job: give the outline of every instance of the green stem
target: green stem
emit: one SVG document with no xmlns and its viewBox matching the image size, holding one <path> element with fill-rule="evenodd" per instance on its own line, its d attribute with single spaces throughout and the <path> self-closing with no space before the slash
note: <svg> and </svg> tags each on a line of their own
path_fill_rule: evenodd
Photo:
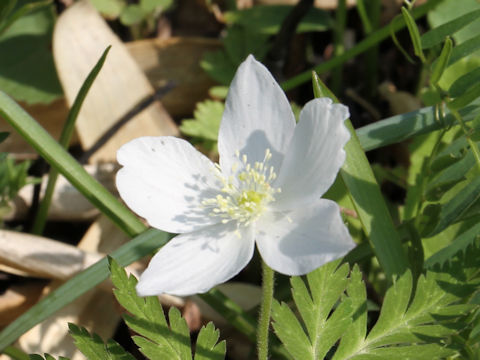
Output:
<svg viewBox="0 0 480 360">
<path fill-rule="evenodd" d="M 374 97 L 377 91 L 378 81 L 378 69 L 379 47 L 377 43 L 376 45 L 371 47 L 365 54 L 366 76 L 365 80 L 367 85 L 366 86 L 366 90 L 370 98 Z M 369 5 L 370 5 L 368 13 L 370 20 L 370 28 L 364 28 L 365 34 L 370 35 L 371 33 L 379 28 L 380 20 L 381 4 L 381 0 L 370 0 Z"/>
<path fill-rule="evenodd" d="M 357 0 L 357 4 L 356 8 L 359 16 L 362 23 L 364 33 L 368 35 L 372 32 L 374 28 L 368 15 L 368 12 L 365 5 L 365 1 L 363 0 Z"/>
<path fill-rule="evenodd" d="M 347 12 L 346 7 L 346 0 L 339 0 L 338 3 L 336 13 L 334 40 L 334 58 L 341 56 L 345 52 L 344 41 L 344 35 L 346 23 L 346 16 Z M 343 67 L 340 63 L 340 65 L 332 70 L 332 84 L 331 86 L 334 93 L 339 94 L 342 81 Z"/>
<path fill-rule="evenodd" d="M 390 36 L 390 24 L 373 33 L 354 47 L 346 51 L 340 56 L 334 58 L 300 74 L 282 83 L 282 88 L 286 91 L 296 87 L 311 80 L 311 74 L 313 70 L 320 74 L 324 73 L 342 64 L 381 42 Z M 430 0 L 424 4 L 413 9 L 411 14 L 415 20 L 423 16 L 431 9 L 443 0 Z M 402 19 L 392 24 L 393 30 L 396 32 L 402 29 L 407 25 L 405 23 Z"/>
<path fill-rule="evenodd" d="M 262 285 L 262 302 L 260 310 L 259 320 L 257 332 L 257 340 L 258 360 L 266 360 L 268 357 L 268 343 L 271 311 L 273 299 L 274 285 L 274 272 L 262 259 L 262 268 L 263 272 Z"/>
</svg>

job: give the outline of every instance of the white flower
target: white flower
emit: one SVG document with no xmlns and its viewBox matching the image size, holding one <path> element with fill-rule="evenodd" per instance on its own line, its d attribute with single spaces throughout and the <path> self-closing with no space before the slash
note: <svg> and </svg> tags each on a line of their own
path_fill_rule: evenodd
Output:
<svg viewBox="0 0 480 360">
<path fill-rule="evenodd" d="M 117 174 L 117 187 L 122 198 L 131 209 L 148 221 L 151 226 L 172 233 L 179 233 L 156 254 L 141 277 L 137 287 L 138 295 L 145 296 L 163 293 L 178 295 L 187 295 L 204 292 L 236 275 L 252 259 L 255 242 L 264 261 L 277 272 L 289 275 L 303 275 L 327 262 L 344 255 L 355 246 L 341 218 L 337 204 L 332 201 L 320 198 L 332 184 L 345 158 L 344 146 L 349 138 L 349 132 L 343 122 L 349 115 L 347 108 L 326 98 L 312 100 L 304 106 L 297 126 L 287 98 L 267 69 L 250 55 L 240 66 L 230 88 L 219 133 L 218 143 L 220 165 L 214 164 L 186 141 L 173 137 L 141 137 L 126 144 L 118 150 L 118 161 L 123 167 Z"/>
</svg>

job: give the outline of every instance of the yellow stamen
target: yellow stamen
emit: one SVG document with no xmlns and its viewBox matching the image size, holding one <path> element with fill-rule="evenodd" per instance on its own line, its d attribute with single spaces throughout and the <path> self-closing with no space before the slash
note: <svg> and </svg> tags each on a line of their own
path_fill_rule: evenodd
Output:
<svg viewBox="0 0 480 360">
<path fill-rule="evenodd" d="M 207 199 L 202 202 L 203 206 L 211 208 L 211 215 L 222 218 L 222 223 L 226 223 L 232 220 L 236 220 L 239 225 L 247 226 L 260 217 L 263 213 L 270 202 L 274 201 L 274 195 L 280 192 L 280 188 L 274 188 L 270 185 L 276 178 L 276 174 L 273 166 L 267 166 L 267 162 L 272 158 L 271 150 L 266 149 L 264 158 L 262 162 L 255 162 L 252 166 L 248 161 L 246 153 L 241 155 L 238 151 L 235 154 L 238 161 L 232 166 L 231 176 L 226 177 L 221 174 L 220 167 L 217 175 L 222 184 L 221 193 L 212 198 Z"/>
</svg>

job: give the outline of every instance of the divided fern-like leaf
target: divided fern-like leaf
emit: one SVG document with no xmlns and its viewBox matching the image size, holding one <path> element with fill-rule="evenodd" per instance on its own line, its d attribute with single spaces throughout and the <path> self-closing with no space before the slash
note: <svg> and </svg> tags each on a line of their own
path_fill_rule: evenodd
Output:
<svg viewBox="0 0 480 360">
<path fill-rule="evenodd" d="M 350 281 L 347 287 L 347 295 L 351 300 L 354 311 L 352 314 L 352 323 L 343 335 L 337 351 L 335 353 L 335 357 L 339 359 L 348 358 L 349 354 L 355 353 L 361 349 L 367 330 L 367 295 L 365 286 L 362 280 L 362 274 L 356 264 L 350 274 Z"/>
<path fill-rule="evenodd" d="M 224 359 L 226 350 L 225 347 L 225 342 L 218 343 L 219 337 L 219 331 L 214 327 L 213 323 L 209 322 L 206 326 L 202 327 L 197 339 L 197 343 L 196 343 L 194 360 L 220 360 Z"/>
<path fill-rule="evenodd" d="M 347 298 L 342 300 L 332 313 L 332 309 L 339 300 L 347 287 L 349 267 L 345 264 L 338 268 L 338 261 L 328 264 L 307 275 L 308 287 L 300 277 L 291 277 L 292 292 L 295 303 L 302 319 L 302 324 L 298 321 L 292 310 L 284 303 L 274 302 L 272 311 L 273 325 L 274 330 L 289 352 L 296 359 L 323 359 L 329 350 L 337 341 L 352 323 L 352 300 Z"/>
<path fill-rule="evenodd" d="M 136 360 L 133 356 L 125 351 L 120 345 L 113 340 L 109 340 L 106 345 L 101 338 L 96 334 L 91 334 L 84 328 L 82 328 L 70 323 L 69 326 L 69 331 L 75 342 L 76 347 L 85 355 L 87 359 L 92 360 Z"/>
<path fill-rule="evenodd" d="M 190 136 L 212 141 L 216 142 L 218 135 L 218 131 L 225 106 L 221 101 L 206 100 L 205 101 L 197 103 L 193 119 L 187 119 L 183 120 L 180 129 L 183 133 Z"/>
<path fill-rule="evenodd" d="M 138 280 L 133 276 L 127 276 L 124 270 L 114 260 L 110 259 L 111 278 L 115 287 L 114 292 L 115 296 L 119 302 L 129 313 L 124 316 L 124 320 L 129 327 L 139 335 L 132 338 L 145 356 L 151 359 L 191 360 L 192 356 L 190 336 L 188 326 L 178 310 L 172 307 L 169 311 L 169 327 L 157 297 L 140 298 L 136 293 L 135 287 Z M 218 343 L 219 333 L 214 327 L 212 323 L 200 330 L 197 341 L 195 359 L 223 359 L 226 351 L 225 340 Z"/>
<path fill-rule="evenodd" d="M 362 281 L 362 276 L 357 266 L 349 273 L 349 267 L 345 264 L 337 269 L 338 261 L 328 264 L 307 275 L 307 285 L 299 276 L 291 279 L 293 299 L 299 314 L 298 318 L 286 304 L 274 304 L 272 316 L 274 320 L 273 326 L 276 333 L 294 359 L 324 359 L 327 355 L 334 360 L 356 359 L 435 359 L 442 358 L 458 353 L 460 346 L 453 341 L 459 333 L 470 326 L 467 337 L 475 329 L 464 320 L 479 306 L 467 299 L 480 288 L 480 279 L 475 267 L 475 259 L 480 253 L 480 249 L 474 254 L 466 254 L 463 258 L 431 271 L 419 277 L 415 287 L 410 270 L 398 278 L 386 293 L 378 320 L 367 335 L 367 300 L 365 286 Z"/>
</svg>

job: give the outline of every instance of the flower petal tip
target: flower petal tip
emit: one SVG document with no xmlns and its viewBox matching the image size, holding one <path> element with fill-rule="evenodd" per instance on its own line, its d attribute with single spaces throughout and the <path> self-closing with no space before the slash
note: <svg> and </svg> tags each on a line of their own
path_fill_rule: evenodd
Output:
<svg viewBox="0 0 480 360">
<path fill-rule="evenodd" d="M 163 292 L 159 291 L 152 291 L 152 290 L 148 285 L 147 283 L 140 280 L 137 284 L 136 287 L 136 291 L 138 296 L 143 297 L 155 295 L 159 295 Z"/>
</svg>

